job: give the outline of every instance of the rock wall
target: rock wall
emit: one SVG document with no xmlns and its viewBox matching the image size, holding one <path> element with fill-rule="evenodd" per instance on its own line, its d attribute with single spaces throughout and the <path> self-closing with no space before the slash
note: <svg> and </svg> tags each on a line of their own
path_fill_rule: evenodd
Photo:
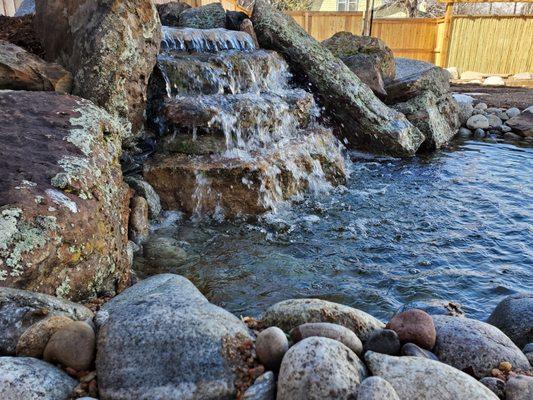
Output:
<svg viewBox="0 0 533 400">
<path fill-rule="evenodd" d="M 0 91 L 0 168 L 3 172 L 0 176 L 0 285 L 37 291 L 78 301 L 105 292 L 115 292 L 129 283 L 129 263 L 126 255 L 129 188 L 123 183 L 119 160 L 122 139 L 127 133 L 118 120 L 89 102 L 76 97 L 48 92 Z"/>
</svg>

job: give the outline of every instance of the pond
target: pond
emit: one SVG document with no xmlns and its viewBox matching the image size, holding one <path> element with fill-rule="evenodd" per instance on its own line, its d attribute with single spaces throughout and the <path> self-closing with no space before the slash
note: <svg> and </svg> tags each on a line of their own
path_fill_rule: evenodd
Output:
<svg viewBox="0 0 533 400">
<path fill-rule="evenodd" d="M 334 189 L 329 195 L 299 200 L 273 214 L 250 221 L 194 221 L 170 212 L 166 222 L 154 227 L 153 234 L 178 239 L 188 256 L 182 265 L 164 269 L 148 265 L 141 257 L 135 261 L 141 277 L 151 273 L 171 272 L 185 275 L 195 283 L 211 301 L 238 315 L 258 316 L 270 305 L 288 298 L 321 298 L 357 307 L 385 320 L 404 303 L 437 298 L 459 302 L 469 317 L 485 319 L 504 296 L 533 288 L 533 148 L 522 148 L 509 144 L 480 141 L 454 142 L 450 149 L 430 155 L 406 160 L 350 152 L 351 175 L 346 186 Z"/>
</svg>

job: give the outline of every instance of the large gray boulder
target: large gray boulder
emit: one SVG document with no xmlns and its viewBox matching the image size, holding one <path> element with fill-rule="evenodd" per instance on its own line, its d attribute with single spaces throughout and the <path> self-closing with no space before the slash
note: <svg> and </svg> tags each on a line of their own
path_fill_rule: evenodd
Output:
<svg viewBox="0 0 533 400">
<path fill-rule="evenodd" d="M 93 318 L 93 314 L 91 310 L 81 305 L 49 295 L 23 290 L 1 287 L 0 292 L 0 355 L 14 355 L 19 338 L 30 326 L 40 321 L 49 316 L 56 315 L 63 315 L 75 320 L 89 320 Z"/>
<path fill-rule="evenodd" d="M 350 349 L 339 342 L 328 338 L 311 337 L 303 340 L 292 347 L 286 354 L 281 365 L 278 380 L 277 400 L 320 400 L 328 398 L 341 399 L 353 399 L 360 384 L 367 375 L 366 368 L 360 359 Z"/>
<path fill-rule="evenodd" d="M 533 342 L 533 293 L 514 295 L 507 297 L 498 304 L 487 320 L 488 323 L 497 327 L 509 337 L 518 347 L 522 348 L 527 344 Z"/>
<path fill-rule="evenodd" d="M 341 136 L 349 147 L 358 146 L 372 151 L 389 153 L 399 155 L 413 155 L 424 140 L 424 136 L 420 131 L 407 121 L 403 115 L 385 106 L 359 78 L 338 58 L 308 34 L 290 17 L 276 10 L 264 0 L 256 0 L 252 19 L 259 43 L 263 47 L 280 52 L 286 59 L 296 76 L 308 82 L 331 117 L 341 129 Z"/>
<path fill-rule="evenodd" d="M 318 299 L 292 299 L 277 303 L 267 309 L 261 321 L 267 326 L 276 326 L 287 332 L 305 323 L 322 322 L 327 322 L 343 326 L 351 330 L 364 342 L 373 331 L 384 328 L 384 324 L 374 317 L 360 310 L 340 304 Z"/>
<path fill-rule="evenodd" d="M 142 133 L 146 103 L 146 93 L 149 78 L 155 65 L 161 42 L 161 24 L 153 2 L 144 0 L 42 0 L 36 3 L 36 12 L 34 20 L 35 30 L 43 45 L 48 60 L 64 65 L 73 75 L 74 83 L 72 93 L 92 101 L 112 114 L 120 117 L 125 125 L 131 125 L 133 135 L 130 139 Z"/>
<path fill-rule="evenodd" d="M 484 322 L 466 318 L 459 318 L 441 315 L 434 315 L 433 319 L 437 333 L 437 341 L 433 351 L 441 361 L 458 369 L 469 373 L 479 378 L 491 375 L 491 370 L 498 367 L 500 362 L 507 361 L 516 369 L 529 369 L 530 365 L 525 355 L 513 343 L 506 335 L 497 328 Z"/>
<path fill-rule="evenodd" d="M 460 371 L 440 362 L 418 357 L 397 357 L 371 352 L 367 352 L 365 356 L 366 363 L 372 374 L 383 378 L 393 386 L 400 399 L 435 400 L 453 400 L 457 399 L 480 400 L 498 400 L 497 396 L 486 387 L 470 376 Z"/>
<path fill-rule="evenodd" d="M 100 395 L 104 399 L 111 400 L 129 398 L 157 399 L 170 398 L 205 399 L 231 399 L 236 395 L 235 383 L 238 376 L 235 368 L 245 366 L 240 357 L 239 346 L 251 345 L 251 338 L 245 325 L 236 317 L 224 310 L 209 303 L 190 281 L 178 275 L 165 274 L 151 277 L 133 286 L 107 303 L 97 315 L 96 322 L 99 327 L 96 365 Z"/>
<path fill-rule="evenodd" d="M 38 359 L 26 357 L 0 357 L 0 398 L 6 400 L 67 400 L 78 383 L 61 370 L 50 364 Z"/>
</svg>

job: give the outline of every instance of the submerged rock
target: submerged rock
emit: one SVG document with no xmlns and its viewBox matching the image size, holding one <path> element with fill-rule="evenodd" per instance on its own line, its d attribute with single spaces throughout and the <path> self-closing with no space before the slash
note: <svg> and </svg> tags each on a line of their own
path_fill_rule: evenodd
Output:
<svg viewBox="0 0 533 400">
<path fill-rule="evenodd" d="M 17 347 L 22 335 L 29 329 L 34 330 L 34 324 L 54 316 L 67 319 L 78 320 L 85 320 L 92 319 L 93 315 L 92 311 L 81 305 L 49 295 L 27 291 L 2 287 L 0 289 L 0 325 L 2 328 L 0 332 L 0 355 L 14 355 Z M 34 342 L 27 335 L 24 341 L 29 338 L 28 342 Z M 47 343 L 43 343 L 42 351 Z"/>
<path fill-rule="evenodd" d="M 303 340 L 290 348 L 283 360 L 279 374 L 277 390 L 277 400 L 322 400 L 327 398 L 342 399 L 353 399 L 360 384 L 367 375 L 366 369 L 364 365 L 355 353 L 338 341 L 327 338 L 312 337 Z"/>
<path fill-rule="evenodd" d="M 129 191 L 123 182 L 119 161 L 122 139 L 126 133 L 119 121 L 88 101 L 76 97 L 49 92 L 0 91 L 0 167 L 3 172 L 0 178 L 0 285 L 47 293 L 74 300 L 82 300 L 106 291 L 111 292 L 122 289 L 129 281 L 129 263 L 126 255 Z"/>
<path fill-rule="evenodd" d="M 400 307 L 397 313 L 400 313 L 414 308 L 422 310 L 431 315 L 447 315 L 461 317 L 466 316 L 462 308 L 461 304 L 452 301 L 437 299 L 428 299 L 426 300 L 416 301 L 407 303 Z"/>
<path fill-rule="evenodd" d="M 48 63 L 38 57 L 11 43 L 0 40 L 0 89 L 47 91 L 55 91 L 67 93 L 71 91 L 72 79 L 71 74 L 58 64 L 52 63 Z"/>
<path fill-rule="evenodd" d="M 367 365 L 373 375 L 383 378 L 393 386 L 400 399 L 435 400 L 465 399 L 474 400 L 480 400 L 499 399 L 489 389 L 470 376 L 443 363 L 418 357 L 396 357 L 372 352 L 368 352 L 365 356 Z"/>
<path fill-rule="evenodd" d="M 533 342 L 533 294 L 518 294 L 507 297 L 499 303 L 488 318 L 487 323 L 495 326 L 507 335 L 518 347 L 522 348 L 527 344 Z"/>
<path fill-rule="evenodd" d="M 0 357 L 0 398 L 8 400 L 68 400 L 72 392 L 76 386 L 78 382 L 59 369 L 41 360 L 27 357 Z"/>
<path fill-rule="evenodd" d="M 285 331 L 289 331 L 296 327 L 305 323 L 322 322 L 327 322 L 341 325 L 351 330 L 364 342 L 373 331 L 384 328 L 384 324 L 372 316 L 360 310 L 343 305 L 323 300 L 315 299 L 293 299 L 280 302 L 267 309 L 262 319 L 263 323 L 268 326 L 277 326 Z"/>
<path fill-rule="evenodd" d="M 226 13 L 221 3 L 217 2 L 198 7 L 189 8 L 181 12 L 179 16 L 178 27 L 201 29 L 225 28 L 226 24 Z"/>
<path fill-rule="evenodd" d="M 178 275 L 165 274 L 151 277 L 133 286 L 104 305 L 96 319 L 99 326 L 96 364 L 100 397 L 107 399 L 141 398 L 149 393 L 152 398 L 224 399 L 236 396 L 237 367 L 242 367 L 249 356 L 241 353 L 241 348 L 251 344 L 251 338 L 245 325 L 237 318 L 226 311 L 209 303 L 190 281 Z"/>
<path fill-rule="evenodd" d="M 73 93 L 89 100 L 121 118 L 123 123 L 131 123 L 133 137 L 138 135 L 143 125 L 148 80 L 155 64 L 161 40 L 161 25 L 153 2 L 141 0 L 89 0 L 82 2 L 75 0 L 43 0 L 36 3 L 35 29 L 43 44 L 48 60 L 55 61 L 65 66 L 73 75 L 74 80 Z"/>
<path fill-rule="evenodd" d="M 344 63 L 318 42 L 306 33 L 292 18 L 277 11 L 263 0 L 257 0 L 255 4 L 252 18 L 259 42 L 264 47 L 279 51 L 285 58 L 296 75 L 309 83 L 330 115 L 342 130 L 342 135 L 349 146 L 359 146 L 378 152 L 384 152 L 402 155 L 411 155 L 415 153 L 424 139 L 424 135 L 407 121 L 401 114 L 389 108 L 376 98 L 370 89 L 357 78 Z"/>
<path fill-rule="evenodd" d="M 514 369 L 529 369 L 530 365 L 526 357 L 513 343 L 507 336 L 494 326 L 476 320 L 465 318 L 457 318 L 446 316 L 433 316 L 437 335 L 437 339 L 434 352 L 441 361 L 458 369 L 469 373 L 479 378 L 491 375 L 491 370 L 498 367 L 500 363 L 505 361 L 510 363 Z"/>
</svg>

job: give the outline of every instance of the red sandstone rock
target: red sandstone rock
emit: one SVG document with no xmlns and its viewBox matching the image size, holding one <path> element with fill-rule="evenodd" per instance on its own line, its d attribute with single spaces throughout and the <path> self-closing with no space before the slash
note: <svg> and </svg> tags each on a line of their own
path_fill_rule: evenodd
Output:
<svg viewBox="0 0 533 400">
<path fill-rule="evenodd" d="M 413 343 L 425 349 L 431 350 L 434 347 L 436 339 L 436 332 L 432 317 L 424 311 L 417 309 L 411 309 L 395 315 L 389 322 L 385 328 L 395 331 L 398 335 L 402 343 Z"/>
</svg>

